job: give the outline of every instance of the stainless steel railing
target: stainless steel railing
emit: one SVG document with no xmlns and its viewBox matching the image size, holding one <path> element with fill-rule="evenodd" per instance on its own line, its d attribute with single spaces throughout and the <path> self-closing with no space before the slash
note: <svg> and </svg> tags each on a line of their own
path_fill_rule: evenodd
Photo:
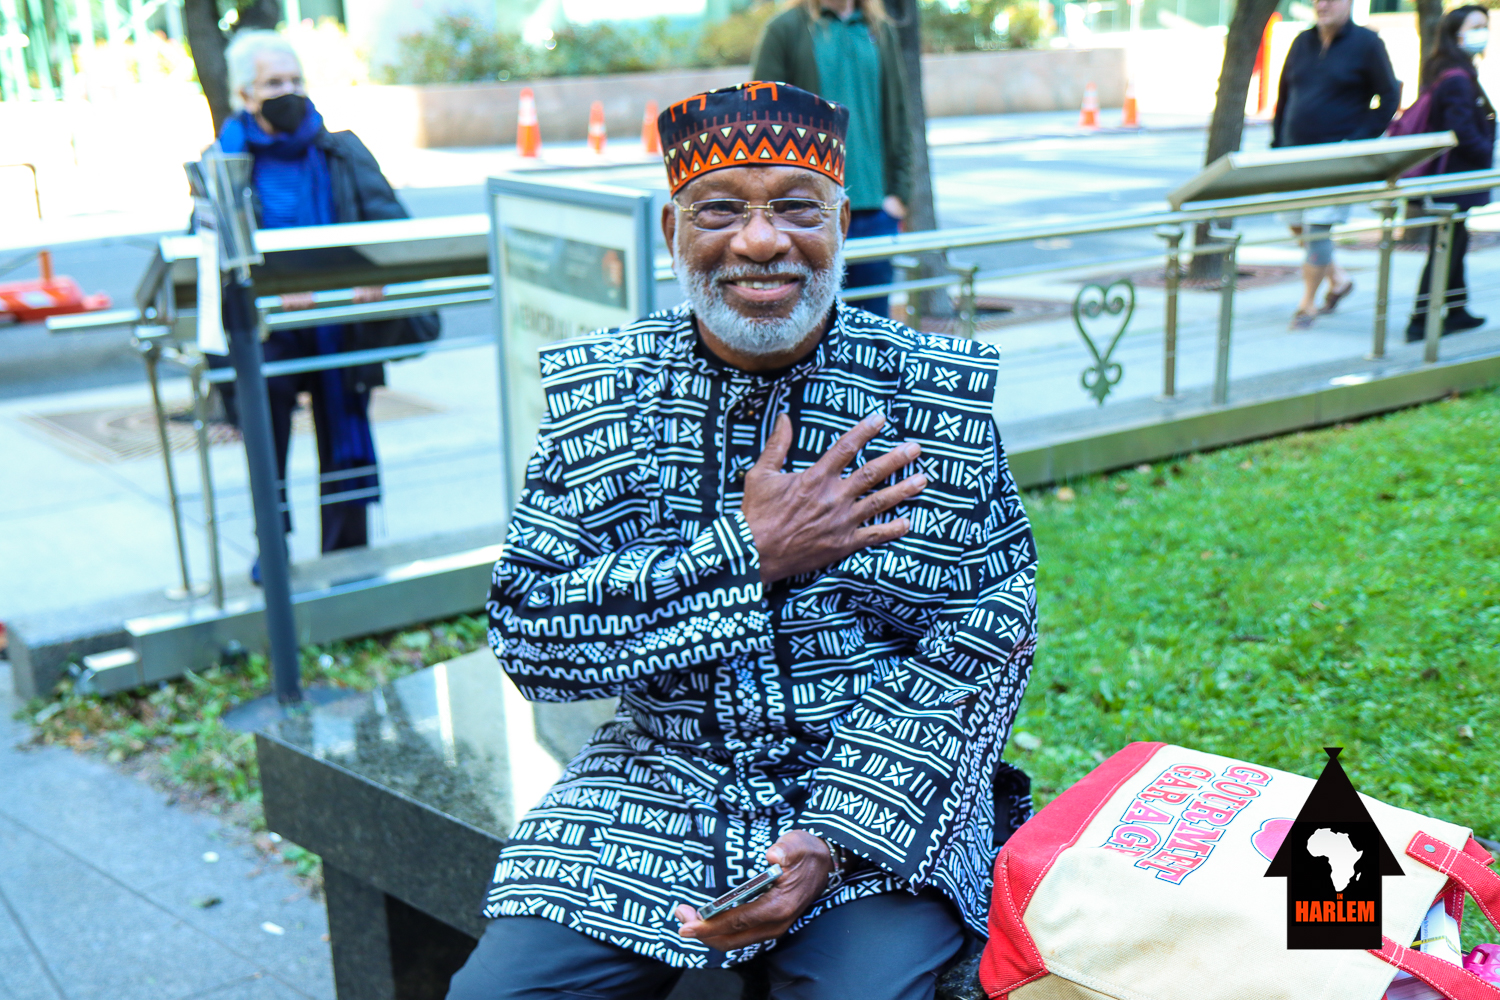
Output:
<svg viewBox="0 0 1500 1000">
<path fill-rule="evenodd" d="M 893 258 L 903 272 L 912 272 L 920 255 L 1134 230 L 1149 230 L 1164 243 L 1163 253 L 1128 255 L 993 269 L 962 263 L 952 264 L 946 273 L 844 291 L 850 301 L 891 294 L 957 288 L 960 330 L 972 338 L 976 325 L 976 286 L 979 282 L 1096 268 L 1145 266 L 1165 258 L 1162 398 L 1173 399 L 1178 393 L 1176 366 L 1183 242 L 1187 227 L 1282 211 L 1348 204 L 1370 204 L 1380 217 L 1377 224 L 1335 227 L 1333 237 L 1378 230 L 1381 239 L 1370 357 L 1385 356 L 1394 228 L 1401 204 L 1500 186 L 1500 169 L 1383 183 L 1370 183 L 1201 202 L 1179 209 L 1164 208 L 1097 214 L 1049 222 L 961 227 L 847 241 L 844 257 L 851 262 Z M 181 362 L 190 375 L 210 556 L 211 588 L 217 603 L 223 603 L 216 516 L 205 429 L 204 386 L 233 380 L 232 369 L 209 369 L 203 357 L 172 338 L 170 327 L 158 325 L 153 307 L 53 318 L 48 328 L 61 333 L 133 324 L 147 366 L 159 423 L 166 426 L 156 382 L 161 360 Z M 475 274 L 387 285 L 381 301 L 357 302 L 352 287 L 313 292 L 311 308 L 287 309 L 279 295 L 256 300 L 266 329 L 392 318 L 493 299 L 493 278 Z M 1192 248 L 1191 253 L 1224 255 L 1211 399 L 1215 406 L 1228 403 L 1237 256 L 1247 247 L 1286 244 L 1291 238 L 1248 240 L 1237 232 L 1220 230 L 1211 244 Z M 267 377 L 373 363 L 495 343 L 493 334 L 269 363 L 263 368 Z M 1416 225 L 1437 226 L 1431 302 L 1444 301 L 1453 224 L 1463 219 L 1500 212 L 1500 208 L 1459 212 L 1438 204 Z M 433 232 L 412 236 L 413 241 L 476 237 L 478 216 L 428 221 Z M 191 590 L 171 453 L 162 439 L 185 592 Z M 1438 360 L 1443 310 L 1429 308 L 1423 358 L 1429 364 Z M 669 265 L 659 261 L 654 275 L 659 283 L 675 280 Z M 338 227 L 323 227 L 329 231 L 320 245 L 338 246 Z M 262 232 L 261 237 L 290 238 L 291 230 Z"/>
</svg>

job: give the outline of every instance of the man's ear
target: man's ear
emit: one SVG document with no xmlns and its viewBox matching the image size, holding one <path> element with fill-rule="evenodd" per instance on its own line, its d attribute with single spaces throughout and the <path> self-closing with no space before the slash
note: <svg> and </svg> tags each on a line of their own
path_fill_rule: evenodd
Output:
<svg viewBox="0 0 1500 1000">
<path fill-rule="evenodd" d="M 674 202 L 670 197 L 663 206 L 661 221 L 662 232 L 669 252 L 675 262 L 676 247 L 675 242 L 676 221 L 677 214 Z"/>
<path fill-rule="evenodd" d="M 852 214 L 851 203 L 848 197 L 845 195 L 840 208 L 840 224 L 841 234 L 843 238 L 847 239 L 848 232 L 852 221 Z"/>
</svg>

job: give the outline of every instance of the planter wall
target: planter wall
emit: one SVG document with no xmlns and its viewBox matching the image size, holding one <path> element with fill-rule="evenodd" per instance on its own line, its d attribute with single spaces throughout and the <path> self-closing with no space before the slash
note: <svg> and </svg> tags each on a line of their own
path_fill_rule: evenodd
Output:
<svg viewBox="0 0 1500 1000">
<path fill-rule="evenodd" d="M 717 69 L 451 85 L 365 86 L 314 95 L 331 120 L 346 123 L 368 139 L 376 128 L 383 139 L 426 147 L 501 146 L 515 142 L 520 90 L 529 86 L 535 94 L 543 142 L 584 140 L 590 103 L 603 101 L 610 139 L 633 141 L 639 136 L 646 102 L 653 99 L 662 107 L 687 95 L 748 80 L 748 66 Z M 1127 65 L 1123 48 L 1074 50 L 1025 50 L 928 55 L 923 60 L 927 114 L 932 117 L 1078 109 L 1087 83 L 1097 84 L 1101 106 L 1118 107 L 1123 101 Z"/>
</svg>

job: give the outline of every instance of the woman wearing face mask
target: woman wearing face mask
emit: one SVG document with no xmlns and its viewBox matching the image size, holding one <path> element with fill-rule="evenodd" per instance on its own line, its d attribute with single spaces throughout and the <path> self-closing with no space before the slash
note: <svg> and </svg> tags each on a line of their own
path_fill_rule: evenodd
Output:
<svg viewBox="0 0 1500 1000">
<path fill-rule="evenodd" d="M 1424 66 L 1423 76 L 1434 91 L 1429 121 L 1432 131 L 1452 130 L 1459 143 L 1440 160 L 1436 174 L 1488 169 L 1492 168 L 1496 128 L 1495 111 L 1478 82 L 1473 58 L 1485 50 L 1488 38 L 1488 13 L 1482 6 L 1466 5 L 1448 12 L 1441 20 L 1436 48 Z M 1466 310 L 1467 296 L 1464 263 L 1469 237 L 1465 223 L 1454 222 L 1443 328 L 1444 335 L 1484 326 L 1485 319 L 1471 314 Z M 1431 250 L 1421 279 L 1413 313 L 1405 334 L 1410 343 L 1424 339 L 1429 305 L 1433 254 Z M 1490 202 L 1490 192 L 1486 190 L 1447 197 L 1461 212 Z M 1431 227 L 1430 241 L 1435 245 L 1436 227 Z"/>
<path fill-rule="evenodd" d="M 288 41 L 272 31 L 242 31 L 235 36 L 226 53 L 235 114 L 224 123 L 216 144 L 227 153 L 249 153 L 254 159 L 252 176 L 259 227 L 274 228 L 405 218 L 409 217 L 370 152 L 352 132 L 328 132 L 318 111 L 305 94 L 300 61 Z M 385 383 L 383 365 L 376 364 L 272 378 L 267 381 L 280 479 L 285 480 L 293 412 L 300 392 L 310 393 L 319 455 L 322 552 L 367 545 L 367 505 L 379 499 L 378 471 L 369 417 L 370 390 Z M 431 340 L 439 336 L 438 316 L 431 314 L 384 321 L 275 330 L 263 344 L 266 362 Z M 282 296 L 284 309 L 308 308 L 314 304 L 311 293 Z M 355 288 L 355 302 L 377 301 L 381 288 Z M 236 417 L 231 386 L 223 399 L 231 421 Z M 259 584 L 258 560 L 251 577 Z"/>
</svg>

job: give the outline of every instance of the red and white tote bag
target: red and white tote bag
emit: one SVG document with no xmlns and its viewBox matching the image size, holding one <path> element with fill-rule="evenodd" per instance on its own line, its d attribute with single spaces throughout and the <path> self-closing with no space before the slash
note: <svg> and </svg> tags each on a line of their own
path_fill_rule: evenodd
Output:
<svg viewBox="0 0 1500 1000">
<path fill-rule="evenodd" d="M 1408 947 L 1435 900 L 1459 920 L 1466 892 L 1500 927 L 1500 877 L 1488 867 L 1491 858 L 1465 828 L 1359 796 L 1405 875 L 1383 879 L 1382 948 L 1375 950 L 1288 950 L 1286 879 L 1266 877 L 1266 870 L 1315 783 L 1310 778 L 1163 743 L 1134 743 L 1119 751 L 1050 803 L 1013 835 L 996 858 L 989 941 L 980 963 L 980 983 L 993 1000 L 1380 1000 L 1398 968 L 1421 978 L 1450 1000 L 1500 1000 L 1500 989 L 1448 962 Z"/>
</svg>

